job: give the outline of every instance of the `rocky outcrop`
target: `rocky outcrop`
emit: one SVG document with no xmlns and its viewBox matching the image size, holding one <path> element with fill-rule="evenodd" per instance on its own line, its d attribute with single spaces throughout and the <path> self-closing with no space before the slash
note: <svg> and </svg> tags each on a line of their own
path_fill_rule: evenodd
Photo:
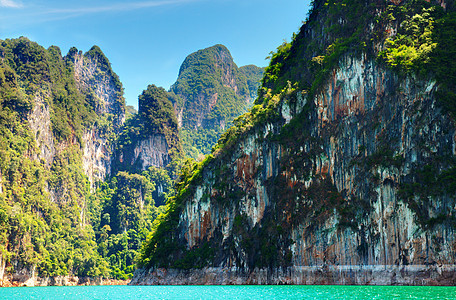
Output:
<svg viewBox="0 0 456 300">
<path fill-rule="evenodd" d="M 267 124 L 251 131 L 237 142 L 232 150 L 203 171 L 203 182 L 195 188 L 195 193 L 183 204 L 176 233 L 180 242 L 190 252 L 206 243 L 213 245 L 215 252 L 203 270 L 138 270 L 131 284 L 195 283 L 200 284 L 274 284 L 283 283 L 306 284 L 455 284 L 456 235 L 450 221 L 456 209 L 456 198 L 445 191 L 425 197 L 413 189 L 409 199 L 403 194 L 419 177 L 419 172 L 435 163 L 436 172 L 442 172 L 441 160 L 455 155 L 455 124 L 436 104 L 436 85 L 434 81 L 420 81 L 412 76 L 402 77 L 380 66 L 372 58 L 345 55 L 322 89 L 312 100 L 301 93 L 287 96 L 278 107 L 282 121 Z M 302 126 L 287 139 L 285 129 Z M 267 138 L 275 135 L 282 138 Z"/>
<path fill-rule="evenodd" d="M 22 36 L 18 39 L 2 39 L 0 49 L 0 106 L 1 116 L 0 170 L 0 232 L 0 280 L 2 284 L 38 285 L 36 277 L 52 274 L 100 274 L 95 265 L 81 268 L 85 261 L 74 259 L 76 254 L 85 259 L 101 259 L 96 247 L 94 231 L 86 216 L 89 198 L 87 177 L 94 189 L 96 181 L 101 180 L 110 172 L 113 135 L 119 132 L 124 120 L 124 100 L 122 96 L 122 86 L 117 76 L 111 69 L 109 62 L 98 47 L 94 47 L 84 55 L 73 48 L 64 58 L 59 48 L 54 45 L 46 49 Z M 68 284 L 59 279 L 50 279 L 43 284 Z"/>
<path fill-rule="evenodd" d="M 176 158 L 181 154 L 182 150 L 178 133 L 178 122 L 174 112 L 170 97 L 172 95 L 162 88 L 154 85 L 149 85 L 138 98 L 139 102 L 139 108 L 138 113 L 128 120 L 123 131 L 117 138 L 117 145 L 113 167 L 113 176 L 119 171 L 127 171 L 139 174 L 150 167 L 163 168 L 167 168 L 171 161 Z"/>
<path fill-rule="evenodd" d="M 264 69 L 251 65 L 238 68 L 233 59 L 228 49 L 222 45 L 216 45 L 188 55 L 181 66 L 177 81 L 171 86 L 170 91 L 177 96 L 172 99 L 178 122 L 188 141 L 183 146 L 188 155 L 196 157 L 198 153 L 207 154 L 223 132 L 231 126 L 234 119 L 248 110 L 254 100 Z"/>
<path fill-rule="evenodd" d="M 70 50 L 69 57 L 72 61 L 74 65 L 74 76 L 79 89 L 84 93 L 88 94 L 95 98 L 93 105 L 95 110 L 98 115 L 111 114 L 113 122 L 116 127 L 120 127 L 123 123 L 125 119 L 125 111 L 122 99 L 122 87 L 116 74 L 110 69 L 110 65 L 107 59 L 98 47 L 94 46 L 91 50 L 84 54 L 80 50 L 77 54 L 75 49 Z"/>
<path fill-rule="evenodd" d="M 112 72 L 109 62 L 98 47 L 95 46 L 84 55 L 81 51 L 77 52 L 74 48 L 69 51 L 68 58 L 72 61 L 74 68 L 74 77 L 79 90 L 88 97 L 92 98 L 92 104 L 95 111 L 98 116 L 98 122 L 93 127 L 89 127 L 84 133 L 82 138 L 84 146 L 83 151 L 83 168 L 85 173 L 88 177 L 93 190 L 95 182 L 104 180 L 111 170 L 113 147 L 110 135 L 119 133 L 122 125 L 125 121 L 125 110 L 123 96 L 123 89 L 116 74 Z"/>
<path fill-rule="evenodd" d="M 132 284 L 281 284 L 361 284 L 454 285 L 456 281 L 456 237 L 454 228 L 456 208 L 456 126 L 454 122 L 454 111 L 448 104 L 455 96 L 442 97 L 446 91 L 456 88 L 431 72 L 419 76 L 403 66 L 383 60 L 386 52 L 396 59 L 398 55 L 385 40 L 403 34 L 402 38 L 411 33 L 403 29 L 411 17 L 434 10 L 444 14 L 436 1 L 416 7 L 416 2 L 402 1 L 390 5 L 380 1 L 353 1 L 349 4 L 314 1 L 308 20 L 291 44 L 283 43 L 273 54 L 254 108 L 237 121 L 214 148 L 213 156 L 208 158 L 179 183 L 175 202 L 170 204 L 169 212 L 145 246 L 143 257 L 145 267 L 135 273 Z M 439 72 L 446 69 L 440 63 L 450 58 L 438 44 L 434 55 L 442 55 L 433 63 L 419 65 Z M 445 42 L 435 37 L 445 30 L 440 27 L 434 34 L 435 41 Z M 442 19 L 434 24 L 447 24 Z"/>
<path fill-rule="evenodd" d="M 153 135 L 147 139 L 141 140 L 138 144 L 134 149 L 134 159 L 131 164 L 132 165 L 139 163 L 141 170 L 144 170 L 151 166 L 160 168 L 164 168 L 170 161 L 170 157 L 168 153 L 168 147 L 166 139 L 163 135 Z"/>
<path fill-rule="evenodd" d="M 209 48 L 203 49 L 191 54 L 186 58 L 181 67 L 179 72 L 179 76 L 175 84 L 171 87 L 171 91 L 178 95 L 180 99 L 173 104 L 177 114 L 180 126 L 191 128 L 197 128 L 202 126 L 207 129 L 217 125 L 228 116 L 215 114 L 215 118 L 211 114 L 214 110 L 226 106 L 228 101 L 235 102 L 235 104 L 242 106 L 241 111 L 245 111 L 248 103 L 252 102 L 245 77 L 240 77 L 241 73 L 233 60 L 230 53 L 226 47 L 222 45 L 216 45 Z"/>
<path fill-rule="evenodd" d="M 112 141 L 110 141 L 110 135 L 118 133 L 125 120 L 125 112 L 122 87 L 116 74 L 111 71 L 109 63 L 98 47 L 94 46 L 91 50 L 84 54 L 73 47 L 65 58 L 72 63 L 75 81 L 80 93 L 89 99 L 98 119 L 97 123 L 86 128 L 82 135 L 83 157 L 82 166 L 93 188 L 96 181 L 104 180 L 110 172 L 112 161 Z M 49 102 L 52 97 L 50 91 L 44 90 L 35 94 L 33 107 L 28 116 L 28 120 L 39 150 L 39 156 L 35 159 L 43 159 L 48 167 L 52 165 L 56 153 L 66 148 L 66 144 L 57 145 L 53 132 Z"/>
<path fill-rule="evenodd" d="M 49 106 L 44 99 L 44 98 L 49 96 L 37 94 L 35 97 L 35 103 L 33 108 L 28 118 L 29 123 L 32 131 L 34 135 L 37 146 L 39 150 L 39 159 L 43 159 L 48 167 L 52 164 L 56 151 L 56 146 L 54 142 L 54 136 L 53 134 Z"/>
</svg>

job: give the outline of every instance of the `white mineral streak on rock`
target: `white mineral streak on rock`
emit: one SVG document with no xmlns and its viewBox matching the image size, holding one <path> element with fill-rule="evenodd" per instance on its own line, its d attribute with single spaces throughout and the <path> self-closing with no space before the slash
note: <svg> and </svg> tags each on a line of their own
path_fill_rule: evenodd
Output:
<svg viewBox="0 0 456 300">
<path fill-rule="evenodd" d="M 144 140 L 141 140 L 134 150 L 134 155 L 132 163 L 131 161 L 132 166 L 138 159 L 141 163 L 141 169 L 144 170 L 151 166 L 157 167 L 161 168 L 166 166 L 169 161 L 168 147 L 166 139 L 163 135 L 153 135 L 148 138 Z"/>
<path fill-rule="evenodd" d="M 4 273 L 6 265 L 6 257 L 3 256 L 3 252 L 1 255 L 0 253 L 0 280 L 3 280 L 4 277 Z"/>
<path fill-rule="evenodd" d="M 94 106 L 95 111 L 100 118 L 109 117 L 113 124 L 113 129 L 116 133 L 125 120 L 125 114 L 119 112 L 118 96 L 121 92 L 114 82 L 114 79 L 101 71 L 97 60 L 84 56 L 81 52 L 75 55 L 74 60 L 74 70 L 76 83 L 80 92 L 93 93 L 96 102 Z M 85 131 L 82 138 L 84 146 L 83 153 L 83 169 L 88 178 L 91 185 L 92 191 L 95 186 L 95 182 L 104 180 L 111 171 L 112 153 L 112 146 L 107 137 L 102 132 L 102 128 L 94 127 Z"/>
<path fill-rule="evenodd" d="M 102 137 L 98 134 L 98 130 L 88 130 L 83 135 L 84 148 L 83 149 L 83 169 L 88 178 L 92 188 L 93 189 L 96 181 L 100 181 L 106 178 L 106 177 L 111 171 L 111 161 L 112 159 L 111 154 L 112 150 L 106 139 Z"/>
<path fill-rule="evenodd" d="M 46 102 L 44 98 L 49 96 L 37 94 L 35 97 L 35 104 L 31 112 L 28 117 L 29 124 L 32 131 L 35 137 L 36 144 L 39 150 L 39 159 L 43 159 L 46 163 L 47 167 L 52 164 L 54 157 L 56 153 L 56 148 L 54 142 L 54 136 L 52 130 L 52 125 L 50 117 L 49 105 Z"/>
<path fill-rule="evenodd" d="M 132 284 L 272 284 L 283 283 L 306 284 L 444 284 L 454 285 L 456 281 L 456 231 L 444 224 L 436 224 L 432 231 L 424 231 L 414 210 L 398 196 L 400 180 L 409 173 L 414 164 L 446 145 L 455 153 L 456 132 L 434 104 L 435 82 L 417 82 L 414 78 L 399 79 L 391 72 L 378 67 L 373 60 L 346 56 L 341 59 L 340 68 L 336 69 L 321 93 L 314 98 L 317 115 L 312 131 L 315 137 L 325 138 L 321 154 L 312 157 L 312 171 L 314 175 L 329 176 L 339 192 L 345 193 L 344 201 L 352 201 L 350 197 L 368 197 L 371 207 L 368 213 L 353 223 L 356 228 L 339 224 L 340 217 L 337 209 L 331 209 L 326 218 L 318 222 L 311 218 L 302 219 L 298 224 L 293 224 L 290 237 L 293 241 L 290 247 L 292 266 L 288 268 L 245 270 L 247 256 L 239 246 L 240 242 L 234 234 L 234 245 L 239 252 L 239 264 L 227 263 L 214 268 L 187 271 L 154 269 L 140 270 L 135 274 Z M 270 180 L 277 176 L 281 153 L 280 146 L 271 142 L 267 144 L 258 142 L 258 138 L 277 131 L 271 124 L 266 124 L 262 129 L 242 139 L 229 159 L 229 166 L 240 181 L 235 183 L 248 192 L 247 186 L 254 190 L 253 197 L 243 197 L 238 203 L 239 209 L 248 219 L 251 226 L 260 223 L 266 209 L 278 200 L 268 198 L 265 180 Z M 223 240 L 228 239 L 237 208 L 233 205 L 222 206 L 201 196 L 201 192 L 197 192 L 192 201 L 188 201 L 180 222 L 200 231 L 192 231 L 191 240 L 187 239 L 188 245 L 194 246 L 196 241 L 212 236 L 216 228 L 223 228 Z M 384 166 L 380 163 L 367 169 L 374 183 L 367 182 L 368 178 L 356 177 L 357 164 L 366 164 L 362 159 L 377 152 L 377 140 L 387 127 L 389 134 L 399 140 L 397 149 L 392 149 L 394 157 L 402 157 L 404 166 Z M 438 209 L 447 202 L 444 198 L 429 197 L 429 218 L 438 217 Z M 212 181 L 208 179 L 198 189 L 212 195 Z M 209 211 L 211 221 L 210 230 L 199 229 Z M 430 150 L 426 153 L 419 152 L 416 143 L 420 138 Z M 376 119 L 363 120 L 367 114 L 376 110 L 383 111 Z M 282 115 L 287 123 L 293 110 L 282 106 Z M 296 173 L 287 174 L 287 181 L 296 180 Z M 310 150 L 306 143 L 299 148 L 305 153 Z M 311 186 L 313 181 L 305 181 L 305 187 Z M 372 187 L 367 191 L 362 188 L 362 184 Z M 444 133 L 444 125 L 449 132 Z M 455 213 L 456 207 L 450 209 Z"/>
<path fill-rule="evenodd" d="M 184 224 L 187 224 L 186 238 L 188 242 L 188 248 L 191 248 L 197 244 L 201 241 L 202 237 L 210 238 L 212 234 L 215 227 L 213 226 L 214 218 L 212 218 L 212 213 L 210 203 L 208 197 L 203 192 L 203 187 L 197 187 L 195 197 L 191 205 L 186 205 L 185 209 L 181 217 Z"/>
</svg>

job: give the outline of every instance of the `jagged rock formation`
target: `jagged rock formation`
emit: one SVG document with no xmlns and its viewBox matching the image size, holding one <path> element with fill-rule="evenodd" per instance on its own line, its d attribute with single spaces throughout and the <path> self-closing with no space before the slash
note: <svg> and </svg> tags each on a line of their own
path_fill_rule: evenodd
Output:
<svg viewBox="0 0 456 300">
<path fill-rule="evenodd" d="M 199 153 L 207 154 L 218 139 L 221 133 L 231 126 L 233 119 L 247 111 L 255 98 L 264 69 L 251 65 L 238 68 L 233 59 L 228 49 L 222 45 L 215 46 L 200 50 L 187 56 L 180 68 L 178 79 L 170 88 L 170 92 L 178 96 L 171 98 L 184 139 L 184 149 L 187 154 L 195 156 Z"/>
<path fill-rule="evenodd" d="M 116 158 L 114 167 L 114 171 L 123 170 L 127 170 L 135 172 L 146 170 L 150 167 L 165 168 L 171 163 L 174 157 L 180 155 L 181 149 L 178 133 L 178 125 L 170 99 L 170 95 L 162 88 L 159 88 L 153 85 L 150 85 L 139 97 L 139 109 L 138 114 L 133 116 L 127 123 L 123 132 L 118 139 Z"/>
<path fill-rule="evenodd" d="M 405 30 L 411 19 L 399 14 L 431 12 L 424 18 L 447 18 L 445 23 L 437 20 L 435 24 L 454 24 L 453 2 L 447 2 L 447 11 L 439 10 L 438 4 L 421 1 L 402 1 L 391 6 L 381 1 L 315 1 L 310 17 L 292 43 L 280 46 L 264 76 L 261 95 L 252 111 L 238 120 L 235 127 L 223 135 L 212 156 L 181 178 L 176 197 L 142 254 L 144 267 L 136 272 L 131 284 L 371 284 L 454 285 L 456 281 L 456 238 L 454 229 L 456 208 L 455 188 L 456 176 L 456 129 L 449 101 L 456 101 L 449 91 L 446 98 L 440 97 L 445 91 L 454 90 L 454 84 L 443 82 L 437 70 L 429 76 L 420 77 L 414 73 L 391 68 L 397 58 L 385 38 L 394 38 L 393 32 Z M 438 37 L 443 27 L 436 25 L 433 37 L 436 43 L 431 53 L 442 54 Z M 434 56 L 430 54 L 422 66 L 432 69 Z M 357 45 L 373 41 L 373 46 L 359 49 Z M 455 70 L 444 64 L 446 74 L 454 74 Z"/>
<path fill-rule="evenodd" d="M 95 46 L 85 54 L 75 48 L 70 49 L 68 55 L 62 59 L 71 65 L 75 82 L 79 92 L 87 98 L 97 116 L 96 126 L 87 126 L 82 132 L 83 156 L 83 165 L 84 172 L 93 188 L 96 182 L 104 180 L 108 174 L 109 176 L 112 157 L 112 144 L 109 140 L 110 135 L 118 133 L 125 120 L 125 106 L 123 96 L 123 89 L 118 77 L 111 69 L 109 62 L 98 47 Z M 39 158 L 44 160 L 48 166 L 52 165 L 55 156 L 59 149 L 63 149 L 66 145 L 55 145 L 51 117 L 50 106 L 46 99 L 52 98 L 52 93 L 48 91 L 39 91 L 35 96 L 33 108 L 28 116 L 30 127 L 34 134 L 37 146 L 40 150 Z"/>
<path fill-rule="evenodd" d="M 110 173 L 111 169 L 113 146 L 109 140 L 111 134 L 118 134 L 125 120 L 125 105 L 123 97 L 123 89 L 118 77 L 111 69 L 109 62 L 98 47 L 95 46 L 83 56 L 82 51 L 77 52 L 75 48 L 70 49 L 68 56 L 72 61 L 74 65 L 74 74 L 76 83 L 80 91 L 90 97 L 93 102 L 92 104 L 98 117 L 97 125 L 85 131 L 83 135 L 84 148 L 83 155 L 83 168 L 93 188 L 95 182 L 104 180 Z"/>
</svg>

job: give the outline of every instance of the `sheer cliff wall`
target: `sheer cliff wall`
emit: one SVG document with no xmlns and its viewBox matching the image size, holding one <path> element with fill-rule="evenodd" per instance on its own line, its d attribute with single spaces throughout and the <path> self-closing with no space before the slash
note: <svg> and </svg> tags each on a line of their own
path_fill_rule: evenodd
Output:
<svg viewBox="0 0 456 300">
<path fill-rule="evenodd" d="M 453 116 L 442 102 L 443 84 L 432 76 L 420 76 L 413 72 L 399 71 L 381 59 L 380 53 L 392 47 L 388 39 L 395 36 L 410 20 L 409 16 L 388 17 L 388 13 L 397 11 L 415 14 L 413 10 L 442 12 L 443 2 L 415 1 L 337 1 L 333 3 L 315 0 L 309 19 L 291 44 L 284 43 L 273 56 L 271 65 L 267 70 L 256 104 L 248 114 L 234 121 L 236 126 L 223 135 L 212 155 L 179 183 L 177 197 L 142 251 L 143 267 L 136 272 L 131 284 L 377 284 L 450 285 L 456 283 L 455 188 L 456 131 Z"/>
<path fill-rule="evenodd" d="M 308 134 L 303 142 L 291 147 L 265 138 L 281 130 L 277 124 L 268 124 L 251 132 L 237 143 L 231 154 L 226 156 L 221 164 L 226 165 L 222 180 L 215 165 L 204 173 L 202 183 L 196 187 L 194 195 L 186 202 L 179 216 L 178 238 L 189 250 L 208 242 L 216 249 L 209 265 L 210 269 L 185 271 L 140 270 L 132 283 L 196 283 L 283 283 L 408 284 L 431 284 L 441 279 L 446 284 L 454 283 L 456 244 L 454 227 L 450 224 L 437 222 L 438 216 L 454 214 L 456 202 L 454 196 L 449 194 L 428 198 L 421 209 L 426 211 L 425 217 L 401 197 L 401 186 L 411 180 L 415 171 L 426 165 L 437 155 L 452 157 L 455 153 L 456 142 L 454 122 L 442 113 L 435 103 L 435 81 L 420 82 L 411 78 L 400 79 L 393 73 L 380 67 L 371 59 L 344 56 L 322 93 L 306 104 L 305 95 L 298 93 L 295 102 L 290 106 L 291 99 L 283 99 L 280 109 L 283 124 L 287 123 L 312 106 L 312 112 L 300 117 L 306 119 Z M 185 272 L 194 274 L 190 282 Z M 220 180 L 226 181 L 226 185 L 220 189 Z M 231 197 L 231 201 L 219 200 Z"/>
</svg>

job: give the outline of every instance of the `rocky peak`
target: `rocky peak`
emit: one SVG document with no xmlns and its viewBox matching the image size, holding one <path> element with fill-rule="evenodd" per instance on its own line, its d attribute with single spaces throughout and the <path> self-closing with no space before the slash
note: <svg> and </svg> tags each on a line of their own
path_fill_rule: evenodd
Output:
<svg viewBox="0 0 456 300">
<path fill-rule="evenodd" d="M 126 170 L 134 172 L 138 172 L 146 169 L 152 166 L 159 168 L 166 168 L 173 158 L 182 152 L 178 132 L 178 123 L 170 99 L 172 95 L 162 88 L 154 85 L 149 85 L 138 98 L 139 106 L 138 114 L 132 116 L 127 122 L 123 131 L 118 139 L 114 172 L 121 170 Z"/>
<path fill-rule="evenodd" d="M 72 62 L 74 66 L 74 76 L 79 89 L 88 96 L 92 98 L 92 104 L 95 110 L 98 115 L 107 114 L 111 114 L 113 117 L 114 124 L 118 131 L 125 120 L 125 106 L 123 96 L 123 88 L 118 76 L 112 71 L 110 62 L 98 46 L 93 46 L 89 51 L 84 54 L 75 48 L 71 48 L 66 58 Z"/>
<path fill-rule="evenodd" d="M 113 71 L 109 61 L 98 46 L 93 46 L 89 51 L 84 54 L 73 47 L 69 51 L 65 59 L 73 65 L 75 82 L 79 90 L 88 100 L 97 115 L 98 120 L 94 126 L 87 128 L 83 135 L 84 146 L 83 151 L 83 167 L 93 188 L 96 181 L 104 180 L 111 171 L 113 145 L 111 144 L 110 135 L 119 133 L 125 120 L 125 102 L 123 96 L 123 88 L 118 76 Z"/>
<path fill-rule="evenodd" d="M 262 69 L 258 68 L 251 73 L 252 69 L 242 69 L 237 67 L 228 49 L 222 45 L 216 45 L 191 54 L 185 59 L 181 67 L 177 81 L 171 87 L 170 91 L 177 96 L 173 100 L 173 105 L 177 114 L 179 125 L 183 130 L 186 140 L 184 147 L 189 156 L 191 151 L 196 152 L 208 153 L 223 131 L 230 126 L 233 119 L 246 111 L 252 102 L 252 96 L 256 95 L 256 89 L 262 75 Z M 192 146 L 197 144 L 198 150 Z M 189 149 L 193 147 L 195 151 Z"/>
</svg>

